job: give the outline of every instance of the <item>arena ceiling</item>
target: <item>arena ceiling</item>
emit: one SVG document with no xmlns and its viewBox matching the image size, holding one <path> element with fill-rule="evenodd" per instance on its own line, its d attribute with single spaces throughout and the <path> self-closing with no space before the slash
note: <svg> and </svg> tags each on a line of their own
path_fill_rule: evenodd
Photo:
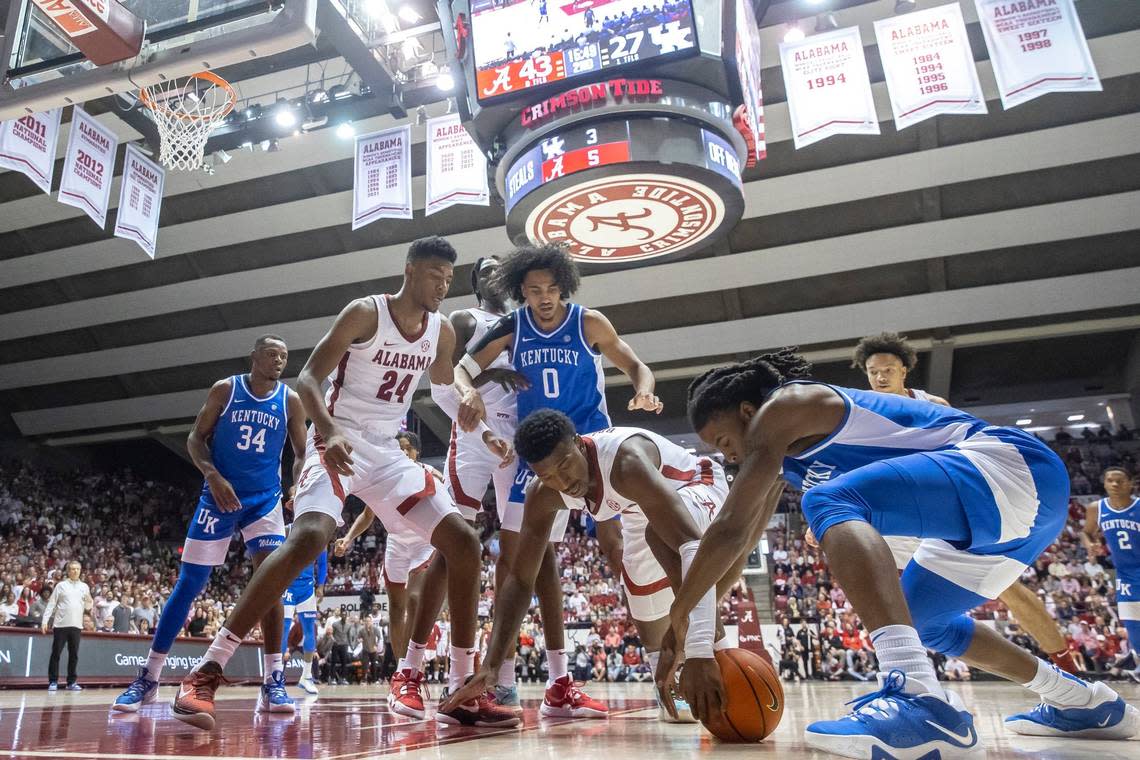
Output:
<svg viewBox="0 0 1140 760">
<path fill-rule="evenodd" d="M 662 428 L 681 431 L 687 379 L 710 365 L 790 343 L 805 348 L 825 379 L 859 383 L 847 366 L 852 344 L 862 335 L 890 329 L 908 333 L 922 350 L 918 383 L 964 407 L 1028 400 L 1140 392 L 1140 3 L 1082 0 L 1078 7 L 1104 87 L 1103 93 L 1053 94 L 1005 112 L 999 102 L 972 3 L 962 2 L 990 112 L 984 116 L 940 117 L 896 133 L 876 53 L 867 55 L 882 135 L 837 137 L 794 152 L 776 50 L 785 28 L 772 24 L 762 29 L 768 158 L 746 175 L 746 211 L 730 237 L 689 260 L 584 278 L 579 301 L 601 309 L 656 372 L 667 409 Z M 285 336 L 292 351 L 287 376 L 294 378 L 334 314 L 354 296 L 398 289 L 406 243 L 425 234 L 445 234 L 460 251 L 460 266 L 445 311 L 473 304 L 466 272 L 478 255 L 508 249 L 501 207 L 454 207 L 436 215 L 351 229 L 352 144 L 325 129 L 281 140 L 279 152 L 237 151 L 213 173 L 168 173 L 156 261 L 44 194 L 19 174 L 0 173 L 0 434 L 68 444 L 145 436 L 178 441 L 214 379 L 242 371 L 253 337 L 268 330 Z M 245 97 L 305 86 L 315 65 L 334 72 L 348 65 L 319 40 L 315 48 L 221 72 L 239 83 Z M 878 0 L 835 11 L 840 27 L 860 23 L 864 41 L 874 41 L 871 23 L 894 12 L 895 0 Z M 141 136 L 110 101 L 92 110 L 125 141 Z M 790 1 L 775 4 L 765 23 L 811 13 L 819 7 Z M 413 168 L 421 204 L 424 166 L 423 127 L 414 127 Z M 447 430 L 440 414 L 421 393 L 415 408 L 438 436 Z M 358 132 L 400 122 L 386 111 L 357 122 Z M 612 376 L 611 409 L 623 409 L 630 389 Z"/>
</svg>

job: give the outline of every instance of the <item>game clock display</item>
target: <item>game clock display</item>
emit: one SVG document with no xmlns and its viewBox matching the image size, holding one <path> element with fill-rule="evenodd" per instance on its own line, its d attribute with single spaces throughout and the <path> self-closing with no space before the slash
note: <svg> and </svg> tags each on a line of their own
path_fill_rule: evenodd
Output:
<svg viewBox="0 0 1140 760">
<path fill-rule="evenodd" d="M 477 99 L 484 103 L 528 92 L 533 88 L 667 56 L 695 54 L 697 48 L 691 0 L 527 0 L 476 0 L 471 6 Z"/>
</svg>

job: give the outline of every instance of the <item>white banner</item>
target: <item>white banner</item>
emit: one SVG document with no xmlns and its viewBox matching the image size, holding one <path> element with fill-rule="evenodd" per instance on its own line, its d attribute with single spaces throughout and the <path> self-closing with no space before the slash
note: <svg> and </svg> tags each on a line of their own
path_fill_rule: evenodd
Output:
<svg viewBox="0 0 1140 760">
<path fill-rule="evenodd" d="M 0 168 L 17 171 L 28 177 L 45 193 L 50 193 L 55 159 L 55 154 L 62 109 L 55 109 L 48 112 L 29 115 L 13 120 L 0 123 Z"/>
<path fill-rule="evenodd" d="M 413 215 L 411 184 L 411 129 L 409 124 L 396 128 L 359 136 L 355 140 L 353 231 L 381 218 L 411 219 Z"/>
<path fill-rule="evenodd" d="M 427 120 L 427 166 L 425 215 L 430 215 L 456 204 L 489 206 L 489 197 L 486 159 L 462 125 L 458 113 Z"/>
<path fill-rule="evenodd" d="M 959 4 L 955 3 L 875 21 L 876 37 L 893 110 L 896 129 L 901 129 L 940 114 L 983 114 L 987 112 L 986 103 L 979 83 Z"/>
<path fill-rule="evenodd" d="M 801 41 L 779 44 L 780 57 L 796 150 L 837 134 L 876 134 L 880 133 L 859 27 L 851 27 L 822 34 L 817 34 Z"/>
<path fill-rule="evenodd" d="M 69 139 L 58 198 L 61 202 L 81 209 L 101 227 L 105 226 L 105 219 L 108 208 L 117 143 L 117 137 L 78 107 L 74 106 Z"/>
<path fill-rule="evenodd" d="M 154 259 L 165 173 L 163 168 L 149 159 L 134 145 L 128 144 L 126 151 L 114 235 L 136 241 L 150 257 Z"/>
<path fill-rule="evenodd" d="M 1047 93 L 1061 91 L 1101 91 L 1102 87 L 1072 0 L 974 0 L 1004 108 L 1008 109 Z"/>
</svg>

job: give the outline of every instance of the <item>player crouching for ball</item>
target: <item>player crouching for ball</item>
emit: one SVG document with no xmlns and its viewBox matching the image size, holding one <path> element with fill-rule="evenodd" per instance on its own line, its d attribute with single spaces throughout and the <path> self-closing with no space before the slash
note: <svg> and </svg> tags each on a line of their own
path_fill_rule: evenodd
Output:
<svg viewBox="0 0 1140 760">
<path fill-rule="evenodd" d="M 515 444 L 518 455 L 530 464 L 538 478 L 527 488 L 517 552 L 497 595 L 491 642 L 479 673 L 446 704 L 457 704 L 494 686 L 502 661 L 513 654 L 520 626 L 528 609 L 545 546 L 556 518 L 565 510 L 586 509 L 598 522 L 620 518 L 624 548 L 622 579 L 631 613 L 655 669 L 664 648 L 674 660 L 675 641 L 666 635 L 673 586 L 680 586 L 702 536 L 729 493 L 723 469 L 708 457 L 699 457 L 653 432 L 633 427 L 616 427 L 578 436 L 569 417 L 555 410 L 538 410 L 529 415 L 516 431 Z M 690 677 L 704 676 L 708 682 L 719 672 L 713 656 L 717 621 L 717 600 L 739 577 L 748 553 L 744 550 L 732 563 L 714 589 L 710 587 L 691 613 L 685 646 Z M 672 720 L 693 721 L 686 706 L 666 699 L 661 706 Z M 772 488 L 769 498 L 777 500 L 782 486 Z"/>
</svg>

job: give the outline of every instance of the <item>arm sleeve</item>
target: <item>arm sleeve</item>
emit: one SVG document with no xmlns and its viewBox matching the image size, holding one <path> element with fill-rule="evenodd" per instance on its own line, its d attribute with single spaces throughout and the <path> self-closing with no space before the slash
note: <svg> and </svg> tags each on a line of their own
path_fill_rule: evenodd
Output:
<svg viewBox="0 0 1140 760">
<path fill-rule="evenodd" d="M 315 564 L 316 568 L 316 585 L 323 585 L 326 583 L 328 566 L 327 561 L 327 550 L 321 552 L 317 559 Z"/>
<path fill-rule="evenodd" d="M 505 336 L 513 334 L 516 328 L 516 312 L 512 312 L 502 317 L 480 340 L 477 344 L 468 351 L 468 355 L 473 355 L 478 353 L 490 343 Z"/>
</svg>

